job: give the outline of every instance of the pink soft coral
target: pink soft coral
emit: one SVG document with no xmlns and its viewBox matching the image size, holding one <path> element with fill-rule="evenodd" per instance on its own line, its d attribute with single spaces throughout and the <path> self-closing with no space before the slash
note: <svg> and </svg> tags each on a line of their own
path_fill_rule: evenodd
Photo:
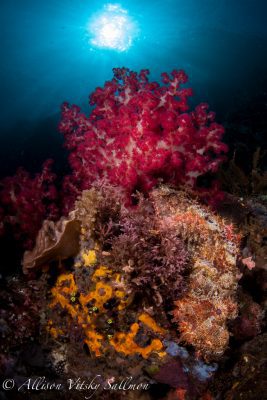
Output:
<svg viewBox="0 0 267 400">
<path fill-rule="evenodd" d="M 174 185 L 185 184 L 195 189 L 197 177 L 208 172 L 215 172 L 224 158 L 223 153 L 227 152 L 227 146 L 220 141 L 224 131 L 222 126 L 214 122 L 215 113 L 208 111 L 208 105 L 203 103 L 197 106 L 194 111 L 189 112 L 188 97 L 192 95 L 192 90 L 188 88 L 181 88 L 181 84 L 187 83 L 187 75 L 182 71 L 173 71 L 170 76 L 166 73 L 162 74 L 163 85 L 148 80 L 149 70 L 143 70 L 138 74 L 125 68 L 113 69 L 114 75 L 112 80 L 105 83 L 104 88 L 97 88 L 90 97 L 90 103 L 94 108 L 90 116 L 83 114 L 77 106 L 70 106 L 65 102 L 62 107 L 62 119 L 59 126 L 60 132 L 64 133 L 66 146 L 70 151 L 69 160 L 73 173 L 64 180 L 64 188 L 67 194 L 72 193 L 72 199 L 68 196 L 68 202 L 65 208 L 69 208 L 78 192 L 91 186 L 94 181 L 100 178 L 107 178 L 111 183 L 124 188 L 129 197 L 137 189 L 147 193 L 160 180 Z"/>
<path fill-rule="evenodd" d="M 178 186 L 185 184 L 195 190 L 198 177 L 208 172 L 215 172 L 224 158 L 227 147 L 221 140 L 224 130 L 222 126 L 214 122 L 214 113 L 208 111 L 208 105 L 203 103 L 197 106 L 193 111 L 189 112 L 188 97 L 192 95 L 191 88 L 180 88 L 188 80 L 184 71 L 174 71 L 169 75 L 163 72 L 162 77 L 163 85 L 148 80 L 149 70 L 143 70 L 138 74 L 125 68 L 113 69 L 114 75 L 112 80 L 105 83 L 104 88 L 97 88 L 90 97 L 90 103 L 93 109 L 89 117 L 80 112 L 79 107 L 65 103 L 62 107 L 62 119 L 58 128 L 65 138 L 65 145 L 69 152 L 69 162 L 73 173 L 64 178 L 61 193 L 61 211 L 65 214 L 70 210 L 80 192 L 91 187 L 94 182 L 102 179 L 124 190 L 128 203 L 136 190 L 146 193 L 160 181 Z M 44 218 L 55 218 L 56 214 L 54 176 L 50 168 L 51 160 L 44 163 L 43 172 L 32 177 L 21 168 L 15 176 L 6 178 L 1 182 L 0 193 L 0 216 L 3 220 L 0 224 L 0 234 L 8 225 L 15 229 L 16 236 L 27 240 L 26 246 L 30 246 Z M 216 184 L 212 188 L 198 191 L 204 197 L 220 198 L 220 192 Z"/>
<path fill-rule="evenodd" d="M 51 166 L 52 160 L 47 160 L 44 164 L 41 172 L 32 177 L 28 172 L 21 168 L 17 172 L 14 176 L 5 178 L 1 181 L 0 190 L 0 214 L 2 217 L 0 228 L 0 233 L 3 233 L 5 229 L 12 230 L 16 239 L 22 241 L 25 247 L 30 248 L 34 242 L 36 235 L 42 224 L 42 221 L 46 218 L 51 218 L 53 219 L 57 217 L 57 209 L 54 202 L 57 195 L 56 188 L 54 184 L 55 176 L 51 171 Z"/>
</svg>

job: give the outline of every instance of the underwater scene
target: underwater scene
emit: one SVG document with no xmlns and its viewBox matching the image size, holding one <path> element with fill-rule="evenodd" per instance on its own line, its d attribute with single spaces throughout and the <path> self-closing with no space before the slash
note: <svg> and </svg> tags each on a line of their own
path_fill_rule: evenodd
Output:
<svg viewBox="0 0 267 400">
<path fill-rule="evenodd" d="M 0 0 L 1 51 L 0 221 L 0 400 L 258 400 L 267 399 L 267 334 L 266 330 L 267 242 L 267 2 L 263 0 L 146 0 L 105 1 L 101 0 Z"/>
</svg>

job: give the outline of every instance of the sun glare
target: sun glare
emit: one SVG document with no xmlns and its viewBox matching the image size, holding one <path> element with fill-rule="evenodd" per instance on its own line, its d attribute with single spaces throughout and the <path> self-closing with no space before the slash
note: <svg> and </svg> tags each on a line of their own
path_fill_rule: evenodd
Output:
<svg viewBox="0 0 267 400">
<path fill-rule="evenodd" d="M 137 35 L 138 29 L 134 20 L 129 16 L 128 11 L 117 4 L 106 4 L 101 12 L 94 14 L 88 24 L 88 29 L 90 36 L 90 43 L 95 47 L 117 50 L 122 52 L 129 49 Z"/>
</svg>

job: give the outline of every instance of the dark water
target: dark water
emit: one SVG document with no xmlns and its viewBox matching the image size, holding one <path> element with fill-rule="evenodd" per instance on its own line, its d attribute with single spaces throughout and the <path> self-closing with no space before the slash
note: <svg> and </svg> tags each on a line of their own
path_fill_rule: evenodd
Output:
<svg viewBox="0 0 267 400">
<path fill-rule="evenodd" d="M 139 36 L 128 51 L 122 52 L 93 48 L 88 42 L 87 24 L 91 16 L 102 8 L 105 2 L 93 0 L 22 0 L 1 0 L 1 7 L 1 131 L 0 142 L 1 176 L 12 173 L 21 164 L 32 170 L 38 170 L 42 161 L 48 157 L 57 158 L 56 168 L 61 169 L 64 164 L 65 156 L 61 148 L 62 142 L 57 130 L 60 104 L 66 100 L 81 105 L 86 111 L 88 95 L 94 88 L 112 77 L 112 67 L 126 66 L 135 70 L 150 68 L 152 79 L 158 79 L 161 72 L 182 68 L 186 70 L 195 93 L 193 102 L 208 101 L 217 114 L 220 121 L 224 123 L 234 111 L 238 123 L 246 117 L 246 123 L 256 130 L 258 121 L 263 119 L 266 112 L 267 76 L 267 2 L 263 0 L 207 0 L 121 1 L 121 6 L 127 10 L 139 26 Z"/>
</svg>

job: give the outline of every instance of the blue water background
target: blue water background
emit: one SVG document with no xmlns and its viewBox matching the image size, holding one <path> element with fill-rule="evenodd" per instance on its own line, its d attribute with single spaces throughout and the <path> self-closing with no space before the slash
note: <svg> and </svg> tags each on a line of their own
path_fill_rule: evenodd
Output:
<svg viewBox="0 0 267 400">
<path fill-rule="evenodd" d="M 58 159 L 58 163 L 64 163 L 64 155 L 61 151 L 62 139 L 56 129 L 59 118 L 60 104 L 65 100 L 79 105 L 88 112 L 88 94 L 97 87 L 112 77 L 112 67 L 126 66 L 134 70 L 149 68 L 151 72 L 151 78 L 158 80 L 161 72 L 183 67 L 189 76 L 195 95 L 192 104 L 202 101 L 209 102 L 213 110 L 217 111 L 219 120 L 223 120 L 228 113 L 243 102 L 247 103 L 260 93 L 266 91 L 267 51 L 267 1 L 233 0 L 177 0 L 151 1 L 128 0 L 117 2 L 128 11 L 138 24 L 140 33 L 138 38 L 127 52 L 120 53 L 108 50 L 91 48 L 86 27 L 91 16 L 103 7 L 106 2 L 94 0 L 1 0 L 0 13 L 1 68 L 0 72 L 1 92 L 0 122 L 1 126 L 0 145 L 1 175 L 14 172 L 17 167 L 22 164 L 32 170 L 37 170 L 44 159 L 51 156 Z"/>
</svg>

